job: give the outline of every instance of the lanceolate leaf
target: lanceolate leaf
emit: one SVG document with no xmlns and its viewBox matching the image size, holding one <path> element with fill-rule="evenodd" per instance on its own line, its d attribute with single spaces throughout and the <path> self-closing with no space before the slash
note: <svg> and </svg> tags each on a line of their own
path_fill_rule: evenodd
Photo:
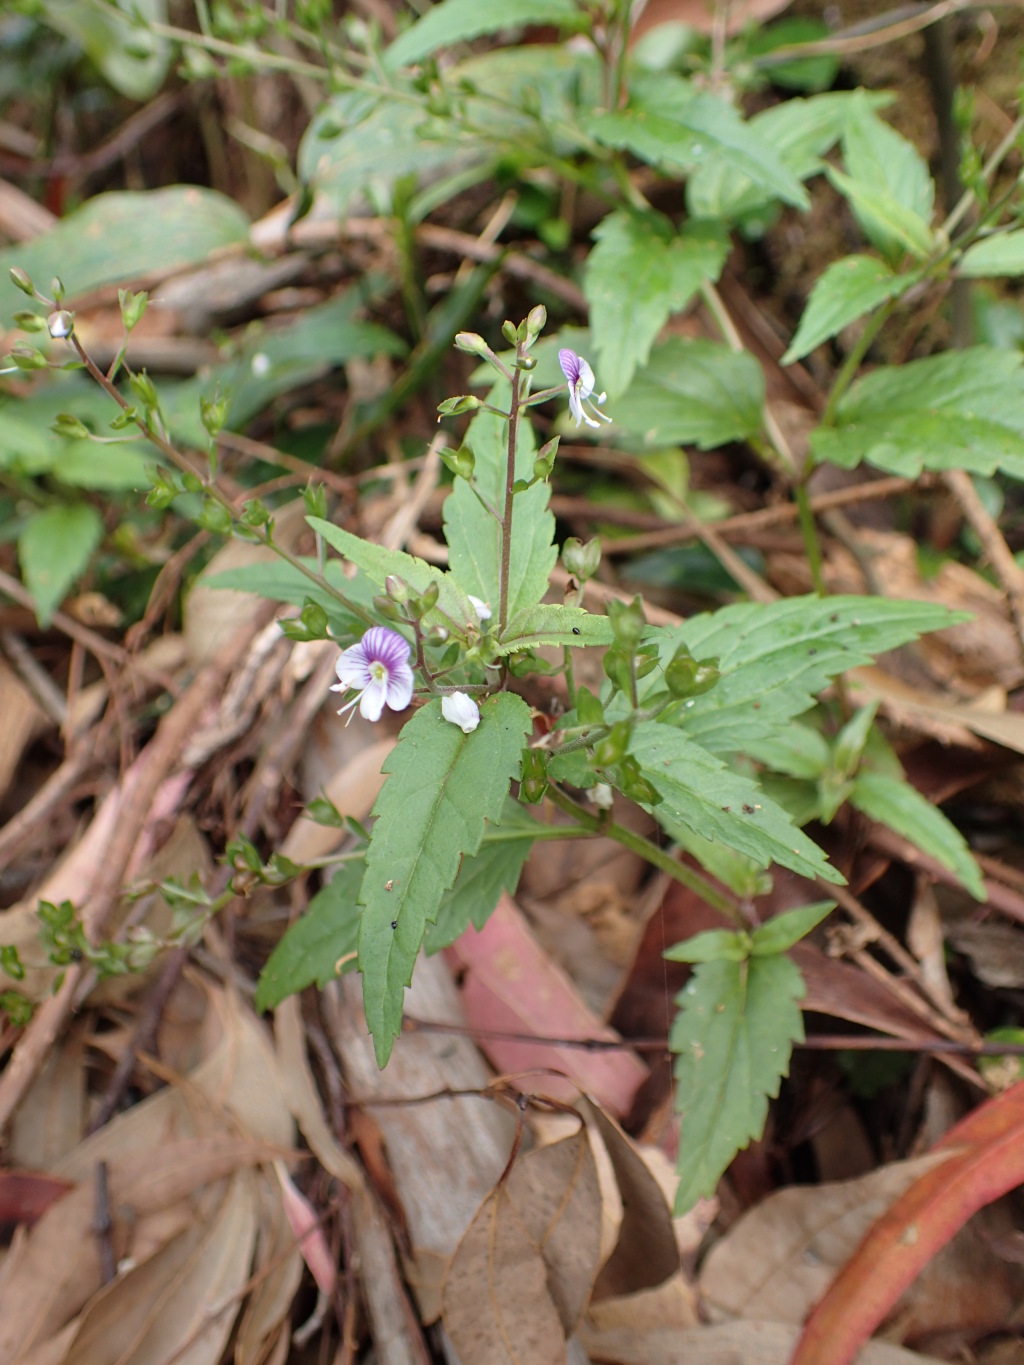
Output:
<svg viewBox="0 0 1024 1365">
<path fill-rule="evenodd" d="M 626 390 L 638 365 L 646 364 L 651 346 L 670 315 L 682 310 L 705 280 L 718 280 L 729 242 L 721 228 L 715 223 L 690 223 L 678 232 L 666 218 L 651 212 L 642 214 L 619 210 L 607 216 L 594 232 L 597 241 L 588 258 L 583 287 L 590 307 L 592 329 L 598 340 L 598 369 L 602 386 L 612 398 Z"/>
<path fill-rule="evenodd" d="M 648 445 L 655 446 L 679 442 L 693 443 L 703 449 L 754 436 L 760 431 L 765 384 L 760 366 L 748 352 L 736 353 L 723 344 L 699 339 L 673 337 L 654 347 L 647 366 L 635 376 L 628 392 L 617 399 L 611 415 L 618 426 L 643 435 Z"/>
<path fill-rule="evenodd" d="M 875 113 L 862 92 L 856 92 L 851 101 L 843 137 L 844 160 L 850 176 L 861 186 L 882 190 L 911 215 L 926 225 L 930 223 L 934 206 L 934 183 L 927 164 L 915 147 Z M 858 213 L 863 229 L 881 250 L 898 255 L 901 243 L 890 239 L 884 227 L 870 217 Z"/>
<path fill-rule="evenodd" d="M 99 513 L 88 503 L 54 505 L 32 514 L 25 523 L 19 538 L 18 553 L 25 585 L 31 593 L 40 624 L 45 627 L 75 580 L 84 572 L 103 534 L 103 523 Z"/>
<path fill-rule="evenodd" d="M 705 748 L 719 754 L 740 751 L 763 736 L 777 736 L 783 723 L 809 709 L 815 697 L 834 676 L 850 668 L 868 664 L 873 658 L 924 633 L 952 625 L 965 618 L 935 604 L 863 597 L 807 597 L 786 599 L 769 605 L 742 603 L 689 619 L 684 625 L 660 634 L 660 659 L 666 665 L 681 642 L 697 657 L 718 657 L 721 677 L 716 686 L 681 709 L 676 724 Z M 648 692 L 661 685 L 655 673 L 646 683 Z"/>
<path fill-rule="evenodd" d="M 749 856 L 761 869 L 775 862 L 807 877 L 819 876 L 833 882 L 843 882 L 843 876 L 830 867 L 823 852 L 793 824 L 787 814 L 750 779 L 731 771 L 718 759 L 673 726 L 645 721 L 635 727 L 629 750 L 663 800 L 649 809 L 669 835 L 680 826 L 721 842 Z"/>
<path fill-rule="evenodd" d="M 976 277 L 1018 276 L 1024 274 L 1024 230 L 1006 233 L 999 233 L 976 242 L 966 250 L 957 267 L 957 274 Z"/>
<path fill-rule="evenodd" d="M 681 1177 L 676 1196 L 676 1215 L 686 1212 L 699 1198 L 712 1195 L 721 1176 L 737 1152 L 763 1131 L 769 1098 L 777 1096 L 781 1079 L 788 1071 L 792 1043 L 804 1039 L 802 1017 L 797 1003 L 804 995 L 804 983 L 796 966 L 785 956 L 775 955 L 739 961 L 713 961 L 700 964 L 676 1002 L 681 1007 L 671 1030 L 670 1047 L 675 1054 L 676 1108 L 683 1117 L 677 1166 Z"/>
<path fill-rule="evenodd" d="M 913 477 L 925 469 L 961 468 L 975 473 L 992 474 L 998 467 L 1015 477 L 1024 479 L 1024 357 L 1016 352 L 984 345 L 874 371 L 854 385 L 838 406 L 836 427 L 821 427 L 810 437 L 815 458 L 852 468 L 862 460 L 891 473 Z"/>
<path fill-rule="evenodd" d="M 384 769 L 389 775 L 374 808 L 375 817 L 360 898 L 364 906 L 359 938 L 359 966 L 363 976 L 364 1006 L 379 1065 L 385 1065 L 401 1026 L 402 1002 L 428 923 L 435 921 L 443 895 L 453 885 L 463 856 L 476 854 L 488 822 L 498 821 L 512 778 L 518 775 L 522 746 L 530 725 L 529 707 L 515 694 L 503 693 L 480 704 L 480 726 L 469 735 L 442 719 L 439 700 L 430 702 L 407 723 Z"/>
<path fill-rule="evenodd" d="M 500 552 L 499 523 L 463 479 L 458 479 L 443 508 L 451 569 L 462 588 L 485 601 L 497 613 Z M 544 480 L 514 497 L 511 558 L 509 573 L 509 616 L 534 607 L 545 594 L 558 552 L 554 545 L 555 519 L 548 509 L 550 486 Z M 475 482 L 482 495 L 500 512 L 504 504 L 507 426 L 497 415 L 482 411 L 471 424 L 465 439 L 476 457 Z M 532 477 L 536 448 L 529 422 L 520 425 L 516 456 L 516 477 L 526 479 Z M 490 394 L 490 401 L 499 407 L 508 405 L 508 385 L 501 385 Z"/>
<path fill-rule="evenodd" d="M 841 329 L 884 302 L 901 294 L 913 283 L 912 277 L 896 275 L 884 262 L 874 257 L 855 255 L 833 262 L 818 279 L 812 290 L 796 334 L 781 363 L 788 364 L 807 354 L 823 341 L 837 334 Z"/>
<path fill-rule="evenodd" d="M 320 518 L 308 516 L 307 521 L 337 552 L 354 564 L 381 590 L 388 575 L 397 575 L 418 592 L 424 592 L 432 582 L 438 582 L 440 591 L 436 607 L 424 618 L 429 622 L 442 615 L 458 629 L 464 630 L 467 624 L 476 624 L 478 618 L 464 591 L 451 575 L 418 558 L 401 551 L 387 549 L 377 544 L 362 539 Z"/>
<path fill-rule="evenodd" d="M 913 211 L 905 206 L 883 186 L 873 183 L 868 184 L 854 179 L 831 166 L 826 166 L 826 174 L 836 188 L 849 202 L 869 239 L 893 259 L 897 260 L 906 252 L 922 260 L 932 251 L 933 239 L 929 225 Z"/>
<path fill-rule="evenodd" d="M 941 812 L 905 779 L 865 769 L 857 775 L 849 800 L 852 805 L 870 818 L 900 834 L 953 872 L 976 899 L 983 901 L 987 899 L 981 870 L 959 831 Z"/>
<path fill-rule="evenodd" d="M 315 982 L 321 988 L 340 974 L 354 969 L 360 916 L 358 896 L 364 873 L 363 861 L 359 859 L 342 864 L 330 882 L 312 898 L 304 914 L 289 927 L 267 961 L 257 985 L 255 1000 L 258 1011 L 273 1008 L 288 996 Z"/>
<path fill-rule="evenodd" d="M 384 53 L 384 63 L 389 72 L 418 61 L 441 48 L 520 26 L 542 24 L 572 28 L 582 26 L 583 17 L 574 0 L 442 0 L 401 35 Z"/>
</svg>

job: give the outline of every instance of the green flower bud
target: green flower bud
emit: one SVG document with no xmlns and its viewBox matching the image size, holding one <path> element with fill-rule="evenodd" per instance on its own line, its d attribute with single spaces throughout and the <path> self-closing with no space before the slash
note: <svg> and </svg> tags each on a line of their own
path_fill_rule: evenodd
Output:
<svg viewBox="0 0 1024 1365">
<path fill-rule="evenodd" d="M 548 786 L 546 755 L 540 750 L 527 747 L 523 749 L 519 796 L 521 801 L 527 804 L 538 804 L 543 798 Z"/>
<path fill-rule="evenodd" d="M 461 395 L 444 400 L 438 406 L 437 411 L 442 416 L 449 416 L 460 415 L 467 412 L 476 411 L 480 406 L 480 399 L 472 395 Z"/>
<path fill-rule="evenodd" d="M 501 331 L 503 336 L 508 343 L 513 346 L 517 345 L 519 340 L 516 326 L 510 320 L 505 320 L 502 325 Z"/>
<path fill-rule="evenodd" d="M 487 344 L 479 334 L 468 332 L 460 332 L 455 335 L 454 344 L 457 349 L 467 353 L 486 356 L 489 350 Z"/>
<path fill-rule="evenodd" d="M 601 557 L 601 541 L 596 537 L 584 543 L 576 537 L 570 537 L 564 544 L 562 550 L 562 560 L 566 570 L 582 583 L 592 578 L 599 568 Z"/>
<path fill-rule="evenodd" d="M 622 649 L 613 647 L 606 651 L 603 661 L 603 668 L 606 675 L 612 682 L 616 688 L 628 696 L 631 692 L 633 679 L 632 668 L 632 656 Z"/>
<path fill-rule="evenodd" d="M 469 446 L 464 444 L 456 450 L 445 449 L 440 452 L 440 458 L 445 465 L 455 476 L 470 480 L 473 476 L 475 469 L 475 455 Z"/>
<path fill-rule="evenodd" d="M 12 267 L 9 272 L 12 283 L 22 292 L 30 297 L 35 297 L 35 289 L 29 274 L 19 267 Z"/>
<path fill-rule="evenodd" d="M 607 604 L 607 614 L 617 643 L 630 652 L 635 651 L 643 636 L 647 624 L 644 616 L 641 598 L 637 594 L 631 603 L 624 603 L 617 599 L 610 599 Z"/>
<path fill-rule="evenodd" d="M 137 293 L 127 289 L 119 289 L 118 295 L 123 324 L 126 331 L 130 332 L 140 321 L 146 309 L 148 302 L 148 295 L 144 290 Z"/>
<path fill-rule="evenodd" d="M 620 764 L 617 784 L 620 790 L 630 799 L 644 805 L 658 805 L 663 798 L 653 785 L 643 776 L 635 759 L 631 756 L 627 755 Z"/>
<path fill-rule="evenodd" d="M 46 321 L 37 314 L 29 310 L 18 310 L 13 315 L 13 321 L 20 330 L 30 333 L 37 333 L 46 330 Z"/>
<path fill-rule="evenodd" d="M 76 440 L 89 439 L 92 434 L 86 426 L 77 418 L 70 414 L 60 413 L 56 418 L 53 424 L 53 430 L 58 434 L 67 438 Z"/>
<path fill-rule="evenodd" d="M 230 402 L 230 398 L 217 398 L 211 399 L 200 397 L 200 412 L 202 424 L 210 437 L 215 439 L 223 428 L 225 424 Z M 155 406 L 155 389 L 154 392 L 154 403 L 148 406 Z"/>
<path fill-rule="evenodd" d="M 326 489 L 324 485 L 310 483 L 303 490 L 303 498 L 307 515 L 317 517 L 321 519 L 327 519 L 327 500 Z"/>
<path fill-rule="evenodd" d="M 402 605 L 408 602 L 414 593 L 406 581 L 396 575 L 386 575 L 384 586 L 388 598 L 396 604 Z"/>
<path fill-rule="evenodd" d="M 227 535 L 231 532 L 232 520 L 229 511 L 218 502 L 208 496 L 204 500 L 198 518 L 198 523 L 206 529 L 217 534 Z"/>
<path fill-rule="evenodd" d="M 328 620 L 327 613 L 321 605 L 308 597 L 304 602 L 300 618 L 311 638 L 320 639 L 327 638 L 328 630 Z"/>
<path fill-rule="evenodd" d="M 382 595 L 375 595 L 372 599 L 373 606 L 378 615 L 390 621 L 400 621 L 405 619 L 400 609 L 389 597 Z"/>
<path fill-rule="evenodd" d="M 155 409 L 158 405 L 158 396 L 153 382 L 145 372 L 130 375 L 130 384 L 136 396 L 146 409 Z"/>
<path fill-rule="evenodd" d="M 614 723 L 607 735 L 597 742 L 594 749 L 594 762 L 598 768 L 607 768 L 619 763 L 626 757 L 632 730 L 632 721 L 625 720 Z"/>
<path fill-rule="evenodd" d="M 527 339 L 531 342 L 542 332 L 546 324 L 547 318 L 546 308 L 542 304 L 538 304 L 529 312 L 526 322 Z"/>
</svg>

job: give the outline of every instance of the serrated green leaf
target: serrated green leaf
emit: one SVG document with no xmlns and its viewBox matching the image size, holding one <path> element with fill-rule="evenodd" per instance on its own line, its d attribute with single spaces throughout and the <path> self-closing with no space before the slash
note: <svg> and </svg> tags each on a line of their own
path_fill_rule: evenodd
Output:
<svg viewBox="0 0 1024 1365">
<path fill-rule="evenodd" d="M 825 172 L 832 184 L 848 201 L 869 240 L 897 262 L 903 253 L 908 253 L 923 261 L 933 250 L 934 238 L 927 222 L 905 206 L 885 188 L 876 184 L 866 184 L 856 180 L 831 166 L 826 165 Z"/>
<path fill-rule="evenodd" d="M 762 869 L 775 862 L 804 876 L 842 882 L 842 875 L 829 865 L 824 853 L 792 823 L 787 814 L 764 794 L 754 781 L 727 768 L 724 763 L 673 726 L 644 721 L 634 728 L 629 751 L 639 764 L 642 773 L 663 798 L 660 804 L 647 808 L 670 835 L 680 826 L 721 842 L 751 858 Z"/>
<path fill-rule="evenodd" d="M 173 186 L 144 192 L 118 191 L 97 195 L 34 240 L 0 252 L 0 272 L 5 280 L 11 267 L 20 266 L 42 285 L 59 274 L 71 299 L 104 285 L 133 280 L 157 271 L 165 274 L 205 260 L 214 251 L 246 242 L 250 224 L 243 210 L 224 195 L 198 186 Z"/>
<path fill-rule="evenodd" d="M 836 906 L 836 901 L 828 900 L 799 907 L 776 915 L 753 931 L 751 938 L 751 956 L 763 957 L 787 951 L 827 917 Z"/>
<path fill-rule="evenodd" d="M 827 268 L 814 284 L 796 334 L 780 363 L 789 364 L 807 354 L 823 341 L 837 334 L 841 329 L 884 302 L 905 292 L 914 281 L 911 277 L 896 275 L 884 262 L 873 257 L 854 255 L 835 262 Z"/>
<path fill-rule="evenodd" d="M 667 960 L 694 964 L 714 961 L 743 962 L 749 956 L 751 943 L 750 937 L 747 933 L 718 929 L 701 932 L 682 942 L 673 945 L 663 953 Z"/>
<path fill-rule="evenodd" d="M 723 344 L 701 339 L 673 337 L 654 347 L 648 364 L 634 378 L 628 392 L 617 400 L 611 415 L 617 426 L 642 435 L 649 446 L 689 442 L 705 449 L 755 436 L 760 430 L 764 396 L 764 377 L 759 364 L 748 352 L 734 352 Z"/>
<path fill-rule="evenodd" d="M 937 604 L 851 596 L 824 598 L 809 596 L 782 600 L 771 604 L 741 603 L 692 618 L 679 627 L 656 633 L 662 665 L 668 664 L 679 645 L 686 644 L 695 657 L 718 657 L 720 680 L 712 690 L 687 702 L 676 721 L 686 734 L 714 753 L 745 752 L 761 738 L 776 735 L 787 721 L 809 709 L 818 693 L 840 672 L 870 663 L 874 657 L 927 632 L 948 627 L 966 618 Z M 656 673 L 642 685 L 642 697 L 660 685 Z"/>
<path fill-rule="evenodd" d="M 527 25 L 541 24 L 569 28 L 581 28 L 585 21 L 574 0 L 442 0 L 396 39 L 384 53 L 384 66 L 389 72 L 417 62 L 442 48 L 469 41 L 475 38 Z"/>
<path fill-rule="evenodd" d="M 677 1167 L 680 1177 L 675 1206 L 677 1216 L 687 1211 L 701 1197 L 710 1197 L 735 1154 L 763 1131 L 769 1099 L 778 1095 L 781 1078 L 788 1073 L 792 1045 L 805 1037 L 798 1002 L 806 992 L 800 972 L 787 957 L 775 955 L 741 962 L 718 961 L 699 964 L 685 990 L 676 998 L 680 1009 L 671 1029 L 670 1048 L 675 1055 L 676 1109 L 683 1117 Z"/>
<path fill-rule="evenodd" d="M 497 651 L 502 655 L 543 645 L 578 647 L 590 645 L 597 646 L 609 646 L 614 638 L 609 619 L 605 616 L 594 615 L 583 609 L 559 604 L 542 603 L 516 613 L 510 620 Z"/>
<path fill-rule="evenodd" d="M 274 1008 L 284 999 L 314 983 L 321 989 L 339 975 L 354 969 L 361 910 L 358 904 L 358 895 L 364 872 L 363 860 L 350 860 L 340 865 L 332 879 L 310 901 L 305 913 L 288 928 L 269 958 L 257 983 L 255 1004 L 258 1011 Z"/>
<path fill-rule="evenodd" d="M 956 468 L 989 475 L 999 468 L 1018 478 L 1024 478 L 1024 358 L 1018 353 L 984 345 L 879 369 L 859 380 L 838 405 L 835 427 L 819 427 L 810 438 L 815 459 L 851 468 L 864 461 L 893 474 L 914 477 L 924 468 L 934 470 Z"/>
<path fill-rule="evenodd" d="M 469 735 L 442 719 L 439 700 L 430 702 L 407 723 L 385 765 L 388 776 L 374 808 L 375 817 L 360 898 L 364 907 L 359 936 L 359 967 L 363 977 L 364 1007 L 379 1066 L 384 1067 L 401 1027 L 402 1000 L 428 925 L 436 919 L 443 895 L 453 885 L 462 857 L 478 852 L 487 823 L 498 821 L 513 778 L 519 773 L 522 745 L 531 725 L 528 705 L 507 691 L 480 703 L 480 726 Z"/>
<path fill-rule="evenodd" d="M 383 589 L 387 575 L 398 575 L 420 594 L 434 581 L 440 586 L 437 606 L 423 619 L 430 624 L 443 616 L 448 624 L 461 631 L 469 624 L 477 625 L 478 617 L 466 594 L 450 573 L 445 572 L 416 557 L 369 542 L 317 517 L 306 517 L 308 524 L 323 536 L 324 540 L 344 558 L 358 567 L 371 582 Z"/>
<path fill-rule="evenodd" d="M 498 605 L 500 550 L 500 527 L 494 516 L 483 506 L 466 481 L 459 478 L 445 501 L 443 512 L 450 568 L 462 589 L 488 603 L 496 614 Z M 547 591 L 558 552 L 554 544 L 555 520 L 548 508 L 551 486 L 543 480 L 514 498 L 511 555 L 509 569 L 509 617 L 536 605 Z M 507 451 L 507 424 L 491 412 L 480 412 L 470 425 L 465 438 L 476 459 L 474 478 L 481 493 L 497 509 L 503 508 Z M 521 421 L 516 452 L 516 477 L 531 478 L 537 449 L 529 421 Z M 495 406 L 507 408 L 510 396 L 507 382 L 494 388 L 488 398 Z"/>
<path fill-rule="evenodd" d="M 705 281 L 718 279 L 728 248 L 728 237 L 716 223 L 688 222 L 680 232 L 661 214 L 617 210 L 604 219 L 593 232 L 598 244 L 589 253 L 584 278 L 584 290 L 590 309 L 592 329 L 598 340 L 598 358 L 603 387 L 612 399 L 627 389 L 637 367 L 647 362 L 652 345 L 670 315 L 682 310 Z"/>
<path fill-rule="evenodd" d="M 708 161 L 718 160 L 739 172 L 783 201 L 804 209 L 810 204 L 804 188 L 779 157 L 772 145 L 761 138 L 728 102 L 703 90 L 671 73 L 639 74 L 632 83 L 631 104 L 624 111 L 602 111 L 582 119 L 585 130 L 601 144 L 629 152 L 674 174 L 691 171 Z"/>
<path fill-rule="evenodd" d="M 524 809 L 520 803 L 510 798 L 506 801 L 499 825 L 489 827 L 479 850 L 473 857 L 463 857 L 454 886 L 443 897 L 436 922 L 428 927 L 424 942 L 425 952 L 432 954 L 452 944 L 472 924 L 478 931 L 483 928 L 504 891 L 514 894 L 524 864 L 538 831 L 538 824 Z"/>
<path fill-rule="evenodd" d="M 862 813 L 905 838 L 954 873 L 975 899 L 984 902 L 987 898 L 982 873 L 961 834 L 943 813 L 906 780 L 867 769 L 857 773 L 849 799 L 851 804 Z"/>
<path fill-rule="evenodd" d="M 746 756 L 782 774 L 799 779 L 815 781 L 828 770 L 831 762 L 830 746 L 819 731 L 796 720 L 757 738 L 752 737 L 743 745 Z"/>
<path fill-rule="evenodd" d="M 88 503 L 55 505 L 31 514 L 21 531 L 18 542 L 18 553 L 24 582 L 32 596 L 40 626 L 45 628 L 70 587 L 85 570 L 103 534 L 103 523 L 99 512 Z"/>
<path fill-rule="evenodd" d="M 881 190 L 917 220 L 926 225 L 930 224 L 934 208 L 934 184 L 926 162 L 912 144 L 878 116 L 862 93 L 856 91 L 851 102 L 842 141 L 845 165 L 852 179 L 869 190 Z M 894 233 L 869 210 L 865 217 L 854 202 L 854 208 L 865 232 L 880 249 L 897 258 L 901 247 L 908 249 L 899 232 Z"/>
<path fill-rule="evenodd" d="M 957 266 L 957 275 L 971 277 L 995 277 L 1018 276 L 1024 274 L 1024 229 L 1012 232 L 996 233 L 975 243 L 966 249 Z"/>
<path fill-rule="evenodd" d="M 831 92 L 806 99 L 789 99 L 752 117 L 747 125 L 762 141 L 771 145 L 790 172 L 802 181 L 822 170 L 822 157 L 838 142 L 846 123 L 855 93 L 861 94 L 875 106 L 882 107 L 890 99 L 886 94 L 859 92 Z M 718 218 L 730 223 L 741 222 L 748 227 L 754 214 L 765 220 L 767 210 L 776 205 L 774 197 L 744 174 L 717 159 L 698 167 L 686 184 L 688 212 L 695 218 Z"/>
</svg>

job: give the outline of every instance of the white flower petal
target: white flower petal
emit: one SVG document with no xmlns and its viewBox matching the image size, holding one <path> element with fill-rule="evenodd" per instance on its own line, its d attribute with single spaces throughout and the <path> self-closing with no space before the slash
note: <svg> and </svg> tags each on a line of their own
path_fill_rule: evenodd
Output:
<svg viewBox="0 0 1024 1365">
<path fill-rule="evenodd" d="M 593 371 L 585 359 L 579 356 L 579 378 L 575 386 L 581 399 L 585 399 L 592 394 L 595 384 L 595 377 Z"/>
<path fill-rule="evenodd" d="M 359 706 L 360 714 L 366 719 L 372 722 L 376 722 L 380 719 L 386 700 L 387 684 L 384 679 L 373 679 L 363 690 L 359 699 Z"/>
<path fill-rule="evenodd" d="M 491 619 L 492 615 L 491 609 L 487 603 L 479 598 L 471 594 L 467 594 L 468 598 L 476 613 L 481 623 Z"/>
<path fill-rule="evenodd" d="M 467 694 L 460 692 L 443 695 L 441 704 L 442 714 L 445 720 L 460 727 L 465 734 L 473 732 L 478 726 L 480 719 L 479 707 Z"/>
</svg>

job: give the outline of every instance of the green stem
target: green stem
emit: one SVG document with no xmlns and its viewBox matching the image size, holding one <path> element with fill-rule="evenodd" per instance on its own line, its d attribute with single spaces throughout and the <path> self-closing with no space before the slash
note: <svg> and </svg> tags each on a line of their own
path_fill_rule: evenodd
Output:
<svg viewBox="0 0 1024 1365">
<path fill-rule="evenodd" d="M 511 398 L 508 417 L 508 440 L 507 449 L 504 506 L 501 524 L 501 537 L 499 579 L 499 604 L 497 632 L 500 637 L 507 623 L 508 614 L 510 569 L 515 475 L 518 432 L 521 413 L 520 394 L 523 372 L 520 368 L 514 368 L 511 383 Z M 523 359 L 526 353 L 525 345 L 520 342 L 517 346 L 517 361 Z"/>
<path fill-rule="evenodd" d="M 798 511 L 798 517 L 814 588 L 818 595 L 827 596 L 827 589 L 824 581 L 822 552 L 818 531 L 805 480 L 801 479 L 795 486 L 794 492 Z"/>
<path fill-rule="evenodd" d="M 187 458 L 180 452 L 144 418 L 134 413 L 134 421 L 141 434 L 167 458 L 180 472 L 199 478 L 207 495 L 226 511 L 230 518 L 233 526 L 241 523 L 233 503 L 214 483 L 204 480 Z M 350 599 L 305 564 L 300 558 L 276 543 L 264 527 L 256 528 L 246 526 L 247 533 L 254 535 L 267 548 L 322 590 L 327 592 L 347 611 L 370 626 L 375 620 L 361 605 Z M 73 330 L 67 339 L 90 375 L 125 412 L 132 412 L 131 406 L 84 349 L 76 334 Z"/>
<path fill-rule="evenodd" d="M 894 313 L 897 301 L 893 300 L 886 303 L 868 320 L 860 337 L 846 358 L 836 378 L 820 423 L 821 428 L 834 425 L 836 410 L 840 401 L 850 386 L 868 350 L 884 325 Z"/>
<path fill-rule="evenodd" d="M 548 787 L 547 796 L 556 807 L 572 817 L 585 829 L 596 835 L 604 835 L 640 856 L 652 865 L 692 891 L 707 904 L 721 913 L 742 928 L 748 927 L 739 908 L 704 876 L 676 860 L 673 856 L 643 836 L 612 820 L 603 819 L 585 810 L 559 789 L 553 785 Z"/>
</svg>

